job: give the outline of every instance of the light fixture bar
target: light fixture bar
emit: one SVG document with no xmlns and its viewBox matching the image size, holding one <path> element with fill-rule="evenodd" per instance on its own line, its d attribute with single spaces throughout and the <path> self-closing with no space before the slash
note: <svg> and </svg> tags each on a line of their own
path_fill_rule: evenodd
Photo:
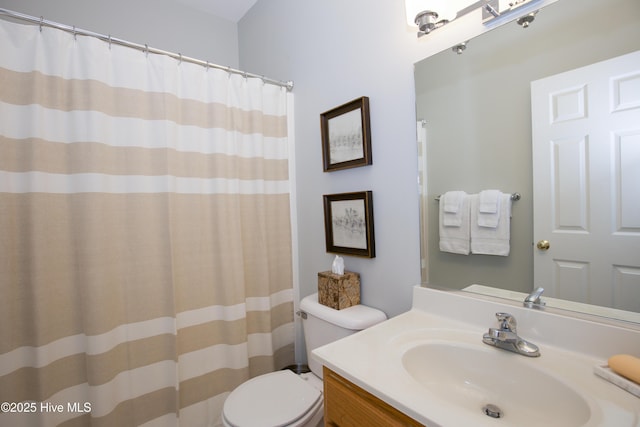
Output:
<svg viewBox="0 0 640 427">
<path fill-rule="evenodd" d="M 405 0 L 406 5 L 407 21 L 410 26 L 416 25 L 418 29 L 417 37 L 421 37 L 428 34 L 434 30 L 443 26 L 455 19 L 460 18 L 480 8 L 482 9 L 482 22 L 486 24 L 494 20 L 512 12 L 525 5 L 535 2 L 540 0 L 478 0 L 471 4 L 464 7 L 456 12 L 456 7 L 453 2 L 438 0 Z M 437 10 L 440 8 L 444 9 L 441 11 Z M 426 2 L 430 6 L 425 6 Z"/>
</svg>

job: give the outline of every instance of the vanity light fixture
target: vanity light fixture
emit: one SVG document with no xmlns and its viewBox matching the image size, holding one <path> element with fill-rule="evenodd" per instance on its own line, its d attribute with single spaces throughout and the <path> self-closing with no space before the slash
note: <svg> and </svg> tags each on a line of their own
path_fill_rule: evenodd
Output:
<svg viewBox="0 0 640 427">
<path fill-rule="evenodd" d="M 418 37 L 428 34 L 432 31 L 443 26 L 458 17 L 458 12 L 467 6 L 473 1 L 467 0 L 405 0 L 407 24 L 411 27 L 418 26 Z"/>
<path fill-rule="evenodd" d="M 511 12 L 520 8 L 525 5 L 539 1 L 540 0 L 422 0 L 405 0 L 405 5 L 407 24 L 411 27 L 418 27 L 417 37 L 421 37 L 428 34 L 434 30 L 440 28 L 450 22 L 480 8 L 482 9 L 482 22 L 486 24 Z M 519 24 L 526 28 L 533 19 L 533 14 L 522 17 L 518 22 Z"/>
</svg>

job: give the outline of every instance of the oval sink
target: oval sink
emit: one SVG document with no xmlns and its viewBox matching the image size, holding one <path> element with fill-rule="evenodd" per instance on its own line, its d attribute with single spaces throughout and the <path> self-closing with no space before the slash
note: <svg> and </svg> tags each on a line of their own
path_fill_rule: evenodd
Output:
<svg viewBox="0 0 640 427">
<path fill-rule="evenodd" d="M 566 384 L 543 371 L 534 367 L 535 361 L 516 354 L 493 348 L 446 342 L 431 342 L 409 348 L 402 356 L 402 365 L 410 376 L 432 392 L 435 398 L 442 399 L 452 405 L 458 410 L 475 414 L 483 420 L 487 417 L 498 418 L 496 425 L 516 425 L 522 427 L 556 426 L 561 427 L 576 427 L 584 425 L 591 417 L 590 407 L 583 397 Z"/>
</svg>

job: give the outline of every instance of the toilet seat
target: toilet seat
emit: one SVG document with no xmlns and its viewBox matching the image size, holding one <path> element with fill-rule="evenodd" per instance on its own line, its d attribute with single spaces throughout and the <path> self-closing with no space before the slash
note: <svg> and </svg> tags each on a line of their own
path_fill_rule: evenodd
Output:
<svg viewBox="0 0 640 427">
<path fill-rule="evenodd" d="M 269 426 L 275 427 L 295 425 L 301 425 L 314 415 L 323 402 L 321 391 L 311 385 L 304 379 L 289 370 L 285 370 L 266 374 L 256 377 L 240 385 L 229 395 L 224 404 L 223 415 L 225 422 L 231 426 L 242 427 L 262 427 Z"/>
</svg>

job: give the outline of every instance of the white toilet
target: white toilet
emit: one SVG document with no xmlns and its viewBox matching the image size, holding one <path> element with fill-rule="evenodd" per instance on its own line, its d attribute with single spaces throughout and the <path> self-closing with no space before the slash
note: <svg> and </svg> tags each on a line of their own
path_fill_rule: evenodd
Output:
<svg viewBox="0 0 640 427">
<path fill-rule="evenodd" d="M 230 393 L 224 404 L 222 418 L 224 427 L 273 427 L 280 426 L 303 427 L 315 427 L 323 424 L 323 398 L 322 365 L 312 358 L 311 351 L 316 348 L 352 334 L 386 320 L 386 316 L 382 311 L 359 304 L 339 311 L 320 304 L 317 293 L 301 299 L 300 307 L 308 361 L 311 372 L 299 375 L 289 370 L 273 372 L 253 378 L 242 384 Z"/>
</svg>

